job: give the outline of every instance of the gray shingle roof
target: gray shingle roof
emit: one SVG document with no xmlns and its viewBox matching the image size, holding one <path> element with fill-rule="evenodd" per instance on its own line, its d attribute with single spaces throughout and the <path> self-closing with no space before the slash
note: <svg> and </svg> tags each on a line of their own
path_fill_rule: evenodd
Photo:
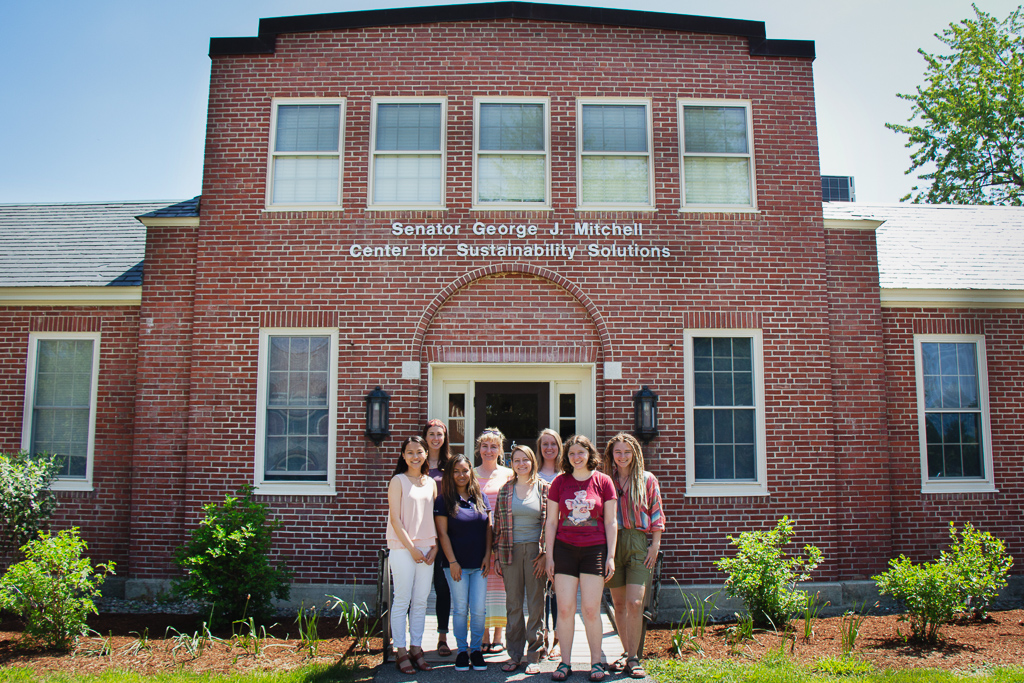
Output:
<svg viewBox="0 0 1024 683">
<path fill-rule="evenodd" d="M 1024 207 L 1006 207 L 906 204 L 887 205 L 835 202 L 825 202 L 824 219 L 869 220 L 885 220 L 876 232 L 880 286 L 887 289 L 1024 290 Z"/>
<path fill-rule="evenodd" d="M 142 285 L 142 263 L 145 251 L 146 229 L 135 217 L 176 204 L 172 201 L 29 204 L 0 204 L 0 287 L 137 286 Z"/>
<path fill-rule="evenodd" d="M 147 218 L 167 218 L 190 217 L 199 217 L 200 202 L 201 196 L 196 197 L 146 213 L 140 217 Z"/>
</svg>

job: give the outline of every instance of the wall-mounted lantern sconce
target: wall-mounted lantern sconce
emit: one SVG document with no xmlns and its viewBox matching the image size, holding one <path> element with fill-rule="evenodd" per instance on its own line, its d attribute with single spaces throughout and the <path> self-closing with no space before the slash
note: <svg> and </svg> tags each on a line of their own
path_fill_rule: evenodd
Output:
<svg viewBox="0 0 1024 683">
<path fill-rule="evenodd" d="M 390 436 L 389 425 L 389 406 L 390 396 L 378 386 L 366 396 L 366 428 L 365 435 L 379 446 L 382 441 Z"/>
<path fill-rule="evenodd" d="M 634 394 L 633 398 L 634 410 L 634 435 L 645 444 L 658 436 L 657 409 L 657 395 L 646 386 L 642 386 L 641 390 Z"/>
</svg>

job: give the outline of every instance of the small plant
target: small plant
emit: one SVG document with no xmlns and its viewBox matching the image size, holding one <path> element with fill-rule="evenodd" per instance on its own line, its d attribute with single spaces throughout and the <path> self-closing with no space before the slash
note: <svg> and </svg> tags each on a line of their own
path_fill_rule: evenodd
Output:
<svg viewBox="0 0 1024 683">
<path fill-rule="evenodd" d="M 976 530 L 970 522 L 966 522 L 960 535 L 951 521 L 949 527 L 951 547 L 941 553 L 939 562 L 949 566 L 956 574 L 965 607 L 975 620 L 985 619 L 990 602 L 998 595 L 999 590 L 1007 585 L 1007 576 L 1014 559 L 1006 553 L 1004 542 L 988 533 Z"/>
<path fill-rule="evenodd" d="M 727 641 L 732 647 L 754 639 L 754 621 L 751 615 L 741 615 L 736 612 L 737 623 L 728 629 Z"/>
<path fill-rule="evenodd" d="M 114 651 L 112 631 L 105 637 L 99 632 L 92 629 L 87 629 L 91 637 L 85 642 L 79 641 L 79 646 L 75 654 L 81 654 L 88 657 L 108 657 L 112 656 Z"/>
<path fill-rule="evenodd" d="M 954 569 L 942 562 L 915 564 L 908 558 L 903 555 L 889 562 L 890 569 L 885 573 L 872 577 L 882 594 L 887 594 L 900 601 L 908 612 L 899 619 L 910 622 L 912 638 L 933 643 L 937 640 L 941 626 L 952 619 L 963 603 L 958 574 Z"/>
<path fill-rule="evenodd" d="M 284 565 L 272 566 L 269 560 L 272 532 L 281 523 L 267 520 L 267 506 L 252 500 L 253 486 L 242 486 L 237 497 L 227 496 L 222 505 L 204 504 L 205 517 L 193 532 L 188 543 L 177 549 L 175 561 L 187 574 L 177 585 L 178 593 L 210 603 L 213 607 L 211 626 L 218 627 L 244 619 L 247 612 L 260 622 L 272 613 L 272 598 L 288 599 L 290 573 Z"/>
<path fill-rule="evenodd" d="M 318 635 L 318 630 L 319 614 L 314 606 L 307 612 L 304 608 L 304 604 L 299 608 L 296 620 L 298 625 L 300 644 L 300 649 L 305 650 L 308 657 L 313 657 L 317 656 L 321 642 Z"/>
<path fill-rule="evenodd" d="M 814 668 L 817 672 L 832 676 L 862 676 L 871 673 L 873 667 L 868 663 L 863 661 L 855 657 L 844 657 L 839 658 L 835 657 L 824 657 L 817 660 Z"/>
<path fill-rule="evenodd" d="M 113 575 L 114 563 L 98 564 L 94 570 L 88 558 L 81 555 L 88 545 L 81 539 L 77 527 L 54 535 L 41 531 L 38 539 L 25 544 L 20 548 L 26 559 L 12 566 L 0 580 L 0 608 L 17 613 L 26 624 L 26 633 L 49 647 L 61 650 L 69 650 L 76 639 L 87 632 L 86 615 L 98 613 L 93 599 L 100 594 L 99 589 L 108 573 Z"/>
<path fill-rule="evenodd" d="M 332 595 L 328 595 L 335 602 L 331 605 L 330 610 L 340 610 L 339 626 L 344 625 L 349 636 L 353 637 L 356 641 L 355 651 L 362 651 L 369 652 L 369 640 L 377 633 L 381 619 L 380 615 L 374 618 L 365 602 L 358 604 L 352 603 Z"/>
<path fill-rule="evenodd" d="M 234 635 L 235 644 L 243 650 L 246 654 L 257 658 L 262 656 L 267 646 L 267 641 L 269 638 L 266 627 L 262 624 L 257 626 L 254 618 L 251 616 L 246 619 L 238 620 L 233 624 L 240 626 L 239 632 Z"/>
<path fill-rule="evenodd" d="M 0 556 L 7 555 L 38 537 L 39 532 L 46 529 L 56 507 L 56 496 L 50 488 L 50 483 L 60 469 L 61 461 L 58 457 L 45 454 L 33 456 L 24 450 L 14 454 L 0 453 Z"/>
<path fill-rule="evenodd" d="M 864 619 L 867 615 L 866 604 L 866 600 L 861 603 L 859 608 L 845 612 L 842 619 L 841 626 L 841 642 L 842 654 L 844 658 L 851 656 L 854 649 L 859 632 Z"/>
<path fill-rule="evenodd" d="M 809 596 L 804 606 L 802 619 L 803 623 L 803 637 L 805 641 L 810 641 L 813 635 L 813 628 L 815 620 L 817 620 L 822 609 L 830 604 L 829 602 L 819 603 L 818 600 L 820 594 L 817 593 L 813 596 Z"/>
<path fill-rule="evenodd" d="M 125 655 L 133 656 L 137 656 L 143 652 L 151 653 L 152 649 L 149 636 L 149 630 L 147 626 L 141 633 L 134 631 L 130 632 L 131 635 L 135 635 L 136 639 L 125 647 L 123 651 Z"/>
<path fill-rule="evenodd" d="M 784 516 L 771 531 L 743 532 L 738 537 L 728 536 L 732 545 L 738 548 L 735 556 L 718 559 L 715 564 L 720 570 L 730 574 L 724 585 L 728 594 L 742 599 L 755 624 L 761 627 L 776 626 L 784 628 L 790 617 L 805 608 L 808 597 L 805 591 L 795 590 L 795 584 L 806 580 L 822 560 L 822 553 L 816 546 L 806 545 L 802 556 L 786 556 L 784 549 L 794 537 L 794 524 Z"/>
<path fill-rule="evenodd" d="M 171 640 L 174 644 L 171 649 L 172 656 L 179 652 L 183 652 L 191 659 L 195 659 L 201 657 L 206 648 L 210 644 L 212 639 L 208 631 L 204 628 L 191 634 L 181 633 L 172 627 L 168 627 L 165 632 L 165 639 Z M 169 634 L 173 632 L 173 637 Z"/>
</svg>

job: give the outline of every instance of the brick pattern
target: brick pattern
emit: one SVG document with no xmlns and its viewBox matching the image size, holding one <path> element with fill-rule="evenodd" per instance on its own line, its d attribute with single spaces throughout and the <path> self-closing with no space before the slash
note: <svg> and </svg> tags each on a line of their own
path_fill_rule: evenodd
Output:
<svg viewBox="0 0 1024 683">
<path fill-rule="evenodd" d="M 86 307 L 42 306 L 0 308 L 0 418 L 0 451 L 13 452 L 21 449 L 29 332 L 101 332 L 93 474 L 94 491 L 88 492 L 58 492 L 58 508 L 52 525 L 56 530 L 79 526 L 93 557 L 100 561 L 111 560 L 117 562 L 119 572 L 130 564 L 129 539 L 131 520 L 127 484 L 131 476 L 133 447 L 134 401 L 136 390 L 136 366 L 138 311 L 132 307 Z"/>
<path fill-rule="evenodd" d="M 1005 540 L 1008 553 L 1018 558 L 1024 552 L 1024 536 L 1021 532 L 1019 512 L 1024 504 L 1024 471 L 1020 466 L 1024 451 L 1024 423 L 1020 418 L 1020 406 L 1024 404 L 1024 357 L 1021 353 L 1021 340 L 1024 336 L 1024 311 L 993 309 L 931 311 L 919 309 L 895 308 L 883 310 L 888 390 L 888 426 L 890 450 L 890 475 L 893 506 L 893 554 L 904 553 L 916 561 L 933 557 L 948 544 L 948 522 L 953 521 L 960 527 L 966 521 Z M 944 334 L 984 334 L 988 373 L 991 434 L 983 436 L 992 443 L 993 470 L 997 492 L 973 494 L 922 494 L 921 489 L 921 463 L 918 434 L 913 337 L 915 333 Z"/>
</svg>

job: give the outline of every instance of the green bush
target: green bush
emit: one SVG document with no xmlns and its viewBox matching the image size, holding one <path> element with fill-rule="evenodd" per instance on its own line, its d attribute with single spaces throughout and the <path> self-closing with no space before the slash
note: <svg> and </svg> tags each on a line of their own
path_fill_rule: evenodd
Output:
<svg viewBox="0 0 1024 683">
<path fill-rule="evenodd" d="M 959 535 L 954 523 L 950 522 L 951 548 L 941 553 L 939 561 L 955 571 L 964 606 L 976 620 L 986 617 L 988 607 L 1001 588 L 1007 585 L 1006 578 L 1014 559 L 1006 553 L 1004 542 L 987 532 L 979 532 L 968 521 Z"/>
<path fill-rule="evenodd" d="M 46 455 L 30 456 L 25 450 L 15 454 L 0 453 L 0 555 L 6 555 L 38 537 L 39 531 L 46 529 L 56 506 L 56 499 L 49 486 L 60 466 L 58 457 Z"/>
<path fill-rule="evenodd" d="M 730 574 L 724 585 L 728 594 L 742 599 L 755 624 L 761 627 L 771 626 L 781 630 L 791 617 L 806 606 L 808 598 L 806 592 L 795 589 L 796 583 L 807 580 L 822 559 L 822 553 L 816 546 L 806 545 L 802 556 L 786 556 L 784 548 L 790 543 L 794 534 L 794 524 L 784 516 L 771 531 L 744 532 L 737 537 L 728 536 L 732 545 L 737 547 L 737 555 L 720 559 L 715 563 L 718 569 Z"/>
<path fill-rule="evenodd" d="M 209 603 L 212 607 L 211 626 L 220 627 L 250 615 L 261 621 L 272 615 L 272 598 L 288 599 L 290 572 L 283 564 L 273 567 L 269 560 L 272 531 L 280 526 L 280 522 L 267 520 L 267 506 L 252 500 L 253 486 L 244 486 L 238 490 L 238 497 L 227 496 L 222 506 L 212 503 L 204 506 L 205 517 L 193 532 L 188 543 L 176 550 L 175 562 L 187 575 L 175 585 L 178 593 Z"/>
<path fill-rule="evenodd" d="M 27 543 L 21 549 L 26 559 L 12 566 L 0 580 L 0 608 L 18 613 L 25 622 L 27 635 L 40 640 L 49 647 L 66 650 L 72 646 L 76 638 L 86 633 L 86 616 L 97 612 L 93 599 L 97 595 L 107 573 L 113 573 L 114 563 L 100 564 L 93 568 L 88 558 L 81 556 L 87 545 L 79 536 L 77 527 L 54 535 L 41 532 L 38 539 Z"/>
<path fill-rule="evenodd" d="M 950 620 L 962 607 L 963 601 L 958 572 L 943 562 L 915 564 L 908 558 L 903 555 L 889 562 L 890 569 L 885 573 L 872 577 L 882 594 L 888 594 L 902 603 L 908 613 L 899 619 L 910 622 L 913 639 L 935 642 L 938 638 L 941 626 Z"/>
</svg>

